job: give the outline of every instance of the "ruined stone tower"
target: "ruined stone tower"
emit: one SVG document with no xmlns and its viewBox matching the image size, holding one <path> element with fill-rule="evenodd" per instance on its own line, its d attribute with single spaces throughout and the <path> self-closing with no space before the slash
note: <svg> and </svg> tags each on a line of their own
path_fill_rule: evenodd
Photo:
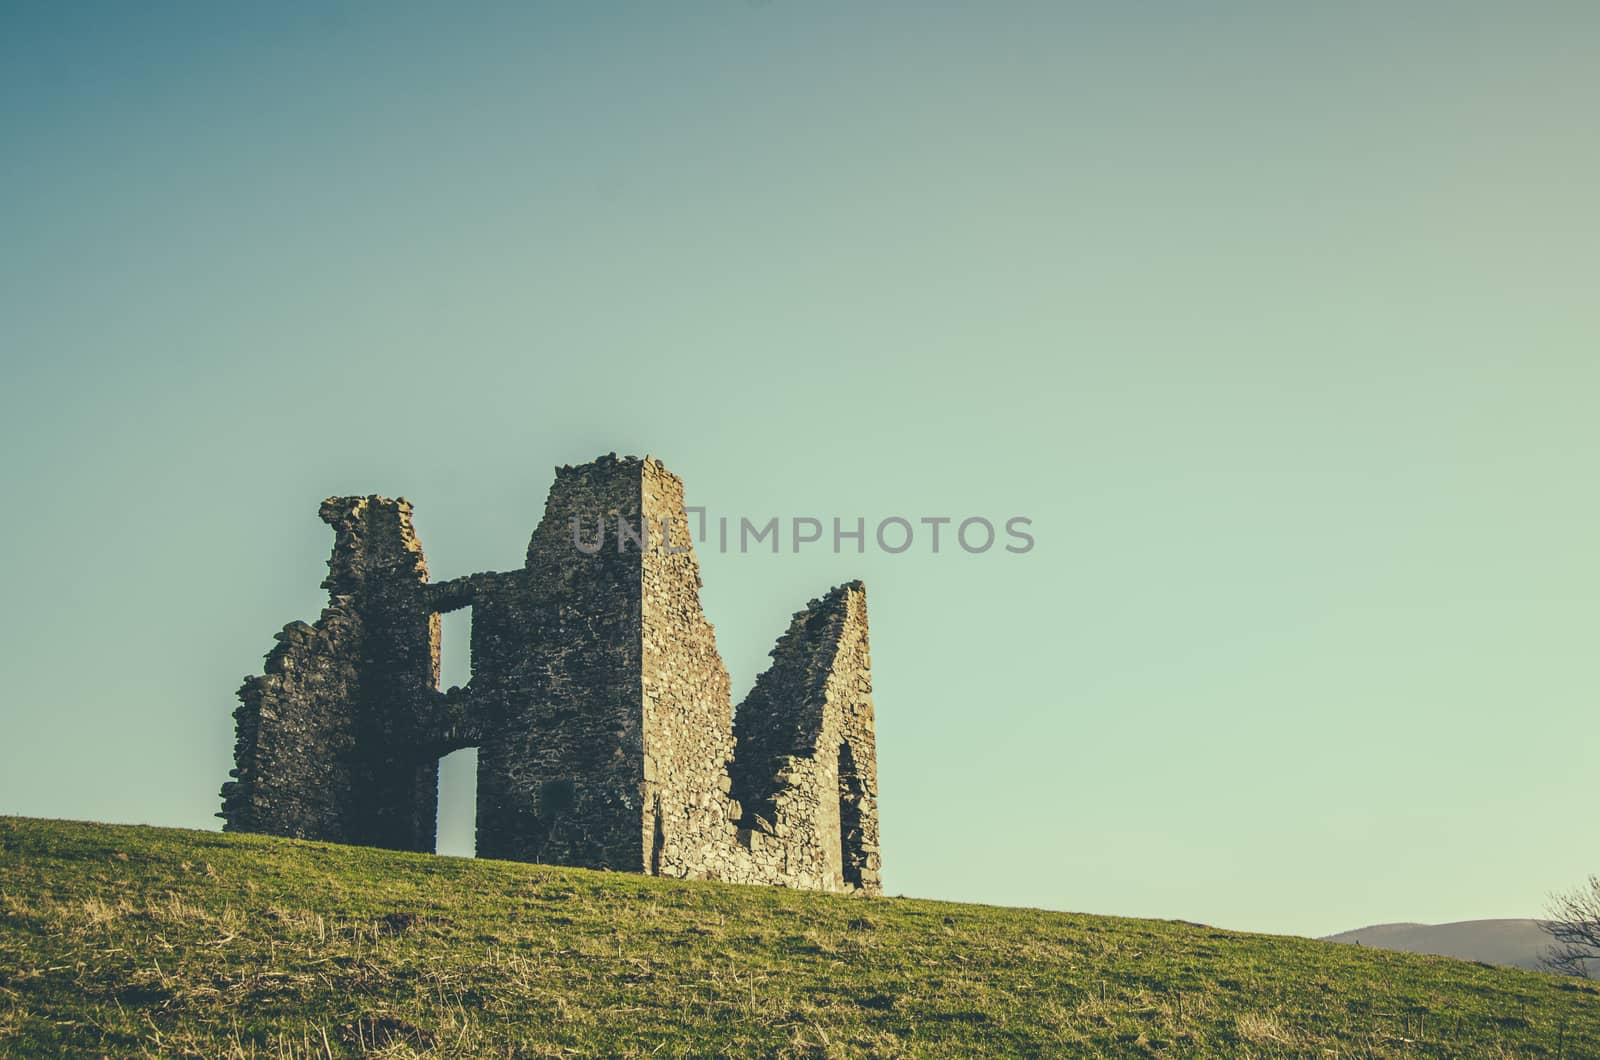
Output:
<svg viewBox="0 0 1600 1060">
<path fill-rule="evenodd" d="M 278 635 L 262 676 L 248 678 L 239 692 L 234 779 L 223 786 L 224 828 L 421 851 L 434 850 L 438 758 L 462 747 L 478 747 L 477 851 L 485 857 L 871 894 L 880 892 L 875 742 L 864 586 L 858 581 L 839 586 L 797 613 L 735 720 L 728 679 L 698 597 L 701 581 L 685 512 L 682 482 L 656 460 L 610 457 L 559 469 L 522 569 L 431 583 L 405 499 L 331 498 L 320 509 L 336 536 L 326 581 L 330 602 L 315 625 L 293 622 Z M 472 677 L 467 687 L 438 690 L 440 614 L 471 606 Z"/>
</svg>

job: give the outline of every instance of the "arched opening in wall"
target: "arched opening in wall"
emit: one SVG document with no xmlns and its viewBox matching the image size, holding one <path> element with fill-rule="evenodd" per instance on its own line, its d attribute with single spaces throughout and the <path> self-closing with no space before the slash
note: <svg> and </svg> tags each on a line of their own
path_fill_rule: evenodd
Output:
<svg viewBox="0 0 1600 1060">
<path fill-rule="evenodd" d="M 843 884 L 853 887 L 861 887 L 865 860 L 861 816 L 864 788 L 858 774 L 854 758 L 847 743 L 841 743 L 838 755 L 839 829 L 841 844 L 841 875 Z"/>
<path fill-rule="evenodd" d="M 471 679 L 471 642 L 472 620 L 470 606 L 441 614 L 440 649 L 440 667 L 437 688 L 442 691 L 447 690 L 453 686 L 465 687 Z"/>
<path fill-rule="evenodd" d="M 435 853 L 443 855 L 474 858 L 476 849 L 477 775 L 477 748 L 466 748 L 443 756 L 439 763 Z"/>
</svg>

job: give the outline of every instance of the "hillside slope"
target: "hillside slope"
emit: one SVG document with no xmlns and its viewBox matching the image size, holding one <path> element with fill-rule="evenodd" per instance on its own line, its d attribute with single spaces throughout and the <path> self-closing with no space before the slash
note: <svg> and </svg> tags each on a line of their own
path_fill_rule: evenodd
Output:
<svg viewBox="0 0 1600 1060">
<path fill-rule="evenodd" d="M 1487 919 L 1440 924 L 1398 923 L 1374 925 L 1325 937 L 1327 941 L 1354 944 L 1411 953 L 1430 954 L 1538 970 L 1552 940 L 1534 919 Z"/>
<path fill-rule="evenodd" d="M 214 833 L 0 817 L 0 1055 L 316 1056 L 827 1055 L 1310 1055 L 1600 1055 L 1600 1000 L 1588 983 L 1528 972 L 1293 938 L 1236 934 L 1192 925 L 899 899 L 874 900 L 410 854 Z"/>
</svg>

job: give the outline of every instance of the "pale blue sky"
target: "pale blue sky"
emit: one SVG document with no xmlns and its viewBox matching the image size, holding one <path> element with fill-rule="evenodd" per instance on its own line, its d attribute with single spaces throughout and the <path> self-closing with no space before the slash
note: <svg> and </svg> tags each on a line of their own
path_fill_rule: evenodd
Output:
<svg viewBox="0 0 1600 1060">
<path fill-rule="evenodd" d="M 706 606 L 741 697 L 790 613 L 833 583 L 864 577 L 873 620 L 886 885 L 891 893 L 1206 921 L 1229 927 L 1320 934 L 1378 921 L 1536 915 L 1546 894 L 1600 869 L 1590 745 L 1600 693 L 1599 365 L 1600 9 L 1590 4 L 1397 4 L 817 5 L 774 2 L 699 6 L 11 4 L 0 12 L 0 429 L 8 606 L 0 615 L 0 812 L 208 827 L 230 759 L 232 693 L 288 620 L 315 618 L 329 537 L 315 510 L 330 493 L 409 496 L 435 578 L 518 565 L 556 464 L 649 451 L 686 479 L 692 502 L 735 515 L 1031 515 L 1039 544 L 1030 555 L 702 555 Z"/>
</svg>

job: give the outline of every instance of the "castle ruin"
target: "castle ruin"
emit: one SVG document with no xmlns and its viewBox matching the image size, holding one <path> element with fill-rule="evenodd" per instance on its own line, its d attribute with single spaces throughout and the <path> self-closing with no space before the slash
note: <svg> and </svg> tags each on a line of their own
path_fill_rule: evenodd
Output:
<svg viewBox="0 0 1600 1060">
<path fill-rule="evenodd" d="M 734 715 L 728 675 L 699 602 L 700 579 L 679 479 L 655 459 L 611 456 L 558 470 L 522 569 L 431 583 L 405 498 L 331 497 L 319 512 L 336 534 L 326 579 L 330 601 L 315 624 L 291 623 L 278 634 L 262 675 L 249 677 L 239 691 L 234 777 L 222 788 L 224 829 L 426 852 L 435 850 L 439 758 L 461 748 L 478 748 L 476 840 L 480 857 L 864 894 L 880 893 L 875 742 L 864 586 L 843 584 L 799 611 L 771 653 L 773 661 Z M 472 607 L 471 678 L 466 686 L 439 690 L 440 613 Z M 592 545 L 595 522 L 617 532 Z"/>
</svg>

